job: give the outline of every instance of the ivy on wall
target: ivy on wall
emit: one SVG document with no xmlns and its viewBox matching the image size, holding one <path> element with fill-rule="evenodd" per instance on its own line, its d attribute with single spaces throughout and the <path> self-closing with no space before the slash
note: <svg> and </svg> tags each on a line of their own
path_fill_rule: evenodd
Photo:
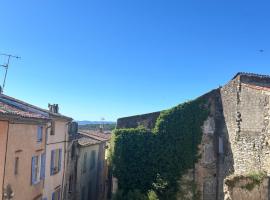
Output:
<svg viewBox="0 0 270 200">
<path fill-rule="evenodd" d="M 197 151 L 202 137 L 202 132 L 201 128 L 208 115 L 207 99 L 201 97 L 195 100 L 181 104 L 171 109 L 162 112 L 157 120 L 154 130 L 150 131 L 140 127 L 131 129 L 116 129 L 114 132 L 114 148 L 112 154 L 112 162 L 114 175 L 118 180 L 118 185 L 124 197 L 129 191 L 139 191 L 144 194 L 151 190 L 155 191 L 159 199 L 175 199 L 179 188 L 178 184 L 181 177 L 189 169 L 193 168 L 198 159 Z"/>
<path fill-rule="evenodd" d="M 118 129 L 113 132 L 115 136 L 114 141 L 113 164 L 114 166 L 113 171 L 115 176 L 118 180 L 118 187 L 125 193 L 134 190 L 138 190 L 145 193 L 150 189 L 155 176 L 155 171 L 153 168 L 152 148 L 154 140 L 153 138 L 154 136 L 151 131 L 149 131 L 143 128 L 138 128 L 134 129 L 132 128 L 130 129 Z"/>
</svg>

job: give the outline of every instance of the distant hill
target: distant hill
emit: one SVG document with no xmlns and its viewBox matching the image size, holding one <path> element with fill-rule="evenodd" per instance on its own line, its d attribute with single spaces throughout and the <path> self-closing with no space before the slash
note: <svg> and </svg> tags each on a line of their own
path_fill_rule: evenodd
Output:
<svg viewBox="0 0 270 200">
<path fill-rule="evenodd" d="M 102 124 L 100 123 L 107 124 L 116 124 L 116 122 L 110 121 L 90 121 L 85 120 L 81 121 L 76 121 L 78 124 L 79 125 L 96 124 Z"/>
<path fill-rule="evenodd" d="M 79 129 L 84 130 L 99 130 L 100 126 L 100 124 L 103 124 L 104 126 L 104 131 L 110 131 L 114 129 L 115 129 L 116 125 L 116 122 L 108 121 L 89 121 L 83 120 L 85 121 L 77 121 L 79 126 Z"/>
</svg>

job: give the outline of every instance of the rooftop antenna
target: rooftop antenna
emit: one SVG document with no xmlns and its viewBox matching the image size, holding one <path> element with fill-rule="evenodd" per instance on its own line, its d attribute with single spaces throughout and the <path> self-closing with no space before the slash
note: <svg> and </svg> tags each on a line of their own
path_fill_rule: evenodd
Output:
<svg viewBox="0 0 270 200">
<path fill-rule="evenodd" d="M 22 57 L 12 55 L 10 54 L 0 53 L 0 55 L 5 56 L 7 58 L 7 62 L 5 64 L 1 64 L 0 66 L 5 68 L 5 74 L 2 87 L 0 92 L 3 93 L 5 85 L 7 74 L 10 62 L 10 59 L 13 58 L 19 59 Z"/>
<path fill-rule="evenodd" d="M 100 132 L 103 133 L 104 127 L 104 122 L 105 118 L 103 117 L 101 118 L 100 127 Z"/>
</svg>

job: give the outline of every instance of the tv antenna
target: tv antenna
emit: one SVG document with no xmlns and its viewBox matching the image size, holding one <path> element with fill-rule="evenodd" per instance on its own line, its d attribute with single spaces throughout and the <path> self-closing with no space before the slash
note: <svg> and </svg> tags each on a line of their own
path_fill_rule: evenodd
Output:
<svg viewBox="0 0 270 200">
<path fill-rule="evenodd" d="M 102 133 L 104 129 L 104 122 L 105 118 L 103 117 L 101 117 L 100 126 L 100 132 Z"/>
<path fill-rule="evenodd" d="M 10 59 L 13 58 L 19 59 L 22 57 L 12 55 L 10 54 L 0 53 L 1 56 L 5 56 L 7 58 L 7 62 L 4 64 L 0 64 L 0 66 L 5 68 L 5 73 L 3 83 L 2 88 L 0 92 L 3 93 L 5 85 L 7 74 L 10 62 Z"/>
</svg>

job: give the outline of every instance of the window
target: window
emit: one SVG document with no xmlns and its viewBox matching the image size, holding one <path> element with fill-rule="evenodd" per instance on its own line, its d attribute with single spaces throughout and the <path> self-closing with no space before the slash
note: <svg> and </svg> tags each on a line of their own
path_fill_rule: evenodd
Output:
<svg viewBox="0 0 270 200">
<path fill-rule="evenodd" d="M 51 128 L 50 135 L 55 135 L 55 122 L 53 120 L 51 123 Z"/>
<path fill-rule="evenodd" d="M 86 171 L 87 157 L 87 152 L 85 152 L 84 155 L 83 168 L 83 173 L 87 172 Z"/>
<path fill-rule="evenodd" d="M 90 181 L 89 180 L 88 187 L 88 199 L 90 200 L 92 195 L 92 186 Z"/>
<path fill-rule="evenodd" d="M 18 173 L 19 161 L 19 157 L 16 157 L 15 160 L 15 165 L 13 166 L 15 166 L 14 170 L 14 174 L 17 175 Z"/>
<path fill-rule="evenodd" d="M 85 186 L 83 186 L 81 194 L 81 200 L 85 200 Z"/>
<path fill-rule="evenodd" d="M 222 154 L 224 153 L 223 140 L 223 138 L 221 137 L 219 137 L 219 153 Z"/>
<path fill-rule="evenodd" d="M 60 188 L 56 190 L 52 193 L 52 200 L 60 200 L 60 198 L 61 188 Z"/>
<path fill-rule="evenodd" d="M 38 126 L 37 129 L 37 142 L 42 142 L 42 137 L 43 133 L 42 135 L 43 131 L 43 127 L 42 126 Z"/>
<path fill-rule="evenodd" d="M 94 169 L 96 164 L 95 165 L 96 159 L 96 151 L 94 150 L 92 151 L 91 152 L 91 156 L 90 165 L 90 169 Z"/>
<path fill-rule="evenodd" d="M 71 151 L 71 159 L 74 159 L 75 157 L 75 145 L 73 143 Z"/>
<path fill-rule="evenodd" d="M 53 175 L 57 173 L 61 170 L 61 161 L 62 153 L 62 149 L 55 149 L 57 150 L 52 150 L 51 153 L 51 173 L 49 174 Z"/>
<path fill-rule="evenodd" d="M 71 193 L 73 189 L 73 175 L 70 175 L 69 180 L 69 188 L 68 189 L 69 193 Z"/>
<path fill-rule="evenodd" d="M 39 183 L 39 182 L 45 178 L 45 153 L 43 153 L 43 154 L 35 156 L 32 157 L 32 164 L 31 166 L 32 170 L 31 177 L 31 181 L 32 185 L 35 184 Z"/>
</svg>

